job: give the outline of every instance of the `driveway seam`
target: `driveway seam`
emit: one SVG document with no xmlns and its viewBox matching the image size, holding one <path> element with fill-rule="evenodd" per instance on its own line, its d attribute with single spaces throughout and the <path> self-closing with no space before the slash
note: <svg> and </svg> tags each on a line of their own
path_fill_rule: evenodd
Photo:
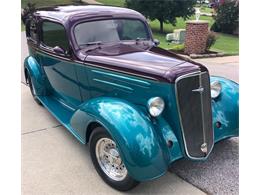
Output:
<svg viewBox="0 0 260 195">
<path fill-rule="evenodd" d="M 222 62 L 219 64 L 235 64 L 236 62 L 236 64 L 240 62 L 238 61 L 231 61 L 227 62 Z"/>
<path fill-rule="evenodd" d="M 182 176 L 183 175 L 178 174 L 173 171 L 171 171 L 169 172 L 174 174 L 184 181 L 196 188 L 200 190 L 201 191 L 206 194 L 210 194 L 210 192 L 208 192 L 204 189 L 200 187 L 202 186 L 197 186 L 193 183 L 187 180 L 188 179 Z"/>
<path fill-rule="evenodd" d="M 52 129 L 54 129 L 63 125 L 60 125 L 62 124 L 51 127 L 39 129 L 30 131 L 31 132 L 26 132 L 21 134 L 21 135 L 25 135 L 34 133 L 47 130 Z"/>
<path fill-rule="evenodd" d="M 27 83 L 26 83 L 22 81 L 20 82 L 26 86 L 28 86 Z"/>
</svg>

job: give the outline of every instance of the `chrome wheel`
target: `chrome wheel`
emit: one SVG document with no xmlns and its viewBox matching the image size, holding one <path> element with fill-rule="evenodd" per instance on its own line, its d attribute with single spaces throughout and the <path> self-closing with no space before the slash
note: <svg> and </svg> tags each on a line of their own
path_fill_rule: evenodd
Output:
<svg viewBox="0 0 260 195">
<path fill-rule="evenodd" d="M 126 191 L 131 189 L 140 183 L 130 176 L 128 171 L 125 166 L 119 152 L 119 148 L 113 140 L 111 136 L 105 128 L 101 126 L 99 126 L 93 129 L 89 140 L 90 144 L 89 145 L 91 158 L 94 166 L 97 172 L 104 181 L 109 185 L 115 189 L 122 191 Z"/>
<path fill-rule="evenodd" d="M 127 170 L 123 162 L 122 161 L 114 141 L 108 138 L 102 138 L 97 141 L 96 146 L 95 153 L 96 151 L 96 157 L 99 164 L 99 165 L 105 174 L 110 178 L 116 181 L 120 181 L 124 180 L 127 175 Z"/>
</svg>

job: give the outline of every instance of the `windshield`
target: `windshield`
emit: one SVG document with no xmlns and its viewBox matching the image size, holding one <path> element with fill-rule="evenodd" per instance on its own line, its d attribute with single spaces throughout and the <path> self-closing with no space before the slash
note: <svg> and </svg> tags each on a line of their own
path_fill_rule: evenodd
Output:
<svg viewBox="0 0 260 195">
<path fill-rule="evenodd" d="M 76 26 L 74 31 L 76 40 L 78 45 L 82 47 L 82 46 L 86 46 L 92 43 L 98 42 L 105 43 L 124 41 L 135 40 L 146 40 L 150 39 L 148 31 L 145 24 L 141 21 L 136 19 L 113 19 L 111 20 L 104 20 L 81 23 Z"/>
</svg>

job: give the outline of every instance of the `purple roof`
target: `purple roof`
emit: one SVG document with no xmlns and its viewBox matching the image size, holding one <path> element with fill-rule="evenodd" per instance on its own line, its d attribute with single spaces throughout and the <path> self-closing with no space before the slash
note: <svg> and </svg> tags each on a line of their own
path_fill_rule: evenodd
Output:
<svg viewBox="0 0 260 195">
<path fill-rule="evenodd" d="M 92 18 L 105 17 L 129 17 L 138 18 L 142 20 L 146 20 L 144 16 L 137 12 L 133 10 L 125 8 L 108 6 L 90 5 L 67 5 L 65 6 L 57 6 L 45 8 L 42 8 L 37 11 L 36 11 L 35 15 L 42 17 L 46 17 L 52 19 L 54 19 L 64 24 L 68 22 L 75 22 L 76 20 Z"/>
</svg>

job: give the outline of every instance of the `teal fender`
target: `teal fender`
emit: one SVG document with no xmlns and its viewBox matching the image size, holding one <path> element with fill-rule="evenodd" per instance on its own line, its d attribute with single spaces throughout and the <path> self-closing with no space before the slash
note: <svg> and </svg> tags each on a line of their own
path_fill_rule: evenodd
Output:
<svg viewBox="0 0 260 195">
<path fill-rule="evenodd" d="M 35 58 L 31 56 L 29 56 L 24 60 L 24 64 L 25 78 L 27 83 L 28 76 L 30 76 L 37 96 L 45 95 L 46 89 L 45 91 L 44 83 L 43 74 L 40 66 Z"/>
<path fill-rule="evenodd" d="M 169 125 L 161 118 L 154 121 L 145 114 L 145 110 L 121 99 L 113 98 L 100 97 L 91 100 L 82 105 L 80 109 L 76 111 L 72 117 L 70 124 L 87 143 L 89 134 L 86 130 L 90 123 L 97 122 L 106 128 L 117 144 L 121 156 L 130 175 L 138 181 L 142 181 L 156 178 L 164 174 L 168 168 L 168 162 L 172 161 L 172 156 L 180 158 L 181 154 L 177 139 L 172 132 L 173 132 Z M 164 139 L 170 139 L 174 141 L 175 146 L 170 152 Z M 162 131 L 162 125 L 164 126 Z"/>
<path fill-rule="evenodd" d="M 214 138 L 215 142 L 231 137 L 238 136 L 239 134 L 239 85 L 236 83 L 230 80 L 220 77 L 211 76 L 211 81 L 215 81 L 216 80 L 220 82 L 222 86 L 222 90 L 220 96 L 215 99 L 212 100 L 212 101 L 213 123 L 214 127 Z M 220 128 L 217 124 L 217 122 L 220 122 Z"/>
</svg>

